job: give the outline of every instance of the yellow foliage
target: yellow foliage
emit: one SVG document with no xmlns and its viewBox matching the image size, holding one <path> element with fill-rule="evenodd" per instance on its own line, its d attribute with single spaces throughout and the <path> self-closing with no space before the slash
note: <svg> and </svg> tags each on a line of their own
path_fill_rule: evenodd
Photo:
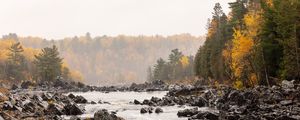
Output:
<svg viewBox="0 0 300 120">
<path fill-rule="evenodd" d="M 245 59 L 246 56 L 249 55 L 250 51 L 254 44 L 253 40 L 243 34 L 242 34 L 240 30 L 234 30 L 234 35 L 232 52 L 231 56 L 232 58 L 231 68 L 233 69 L 234 75 L 238 78 L 242 77 L 241 76 L 241 73 L 244 67 L 247 63 L 247 61 Z"/>
<path fill-rule="evenodd" d="M 83 79 L 82 74 L 78 71 L 72 70 L 74 71 L 70 71 L 70 76 L 72 80 L 79 81 L 83 81 Z"/>
<path fill-rule="evenodd" d="M 253 86 L 258 85 L 258 82 L 256 74 L 252 73 L 250 75 L 250 79 L 249 79 L 251 83 L 252 87 L 255 87 Z"/>
<path fill-rule="evenodd" d="M 233 87 L 238 90 L 240 90 L 244 89 L 244 86 L 242 81 L 241 80 L 237 80 L 236 82 L 235 80 Z"/>
<path fill-rule="evenodd" d="M 189 64 L 189 58 L 186 56 L 182 56 L 180 59 L 181 64 L 183 67 L 184 68 L 188 66 Z"/>
</svg>

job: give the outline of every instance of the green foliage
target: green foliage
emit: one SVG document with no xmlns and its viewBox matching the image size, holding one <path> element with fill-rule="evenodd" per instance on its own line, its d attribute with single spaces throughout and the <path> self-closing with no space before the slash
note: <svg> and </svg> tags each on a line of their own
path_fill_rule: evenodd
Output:
<svg viewBox="0 0 300 120">
<path fill-rule="evenodd" d="M 57 48 L 54 44 L 51 49 L 50 47 L 43 48 L 41 53 L 37 55 L 35 55 L 36 60 L 33 62 L 36 64 L 38 71 L 38 75 L 41 80 L 53 81 L 57 77 L 61 75 L 62 62 L 62 58 L 59 57 L 59 53 Z"/>
<path fill-rule="evenodd" d="M 9 52 L 7 56 L 8 56 L 8 60 L 6 62 L 5 70 L 7 79 L 14 81 L 14 82 L 24 80 L 25 78 L 23 72 L 26 68 L 25 59 L 24 55 L 22 54 L 24 51 L 23 47 L 21 46 L 19 42 L 12 44 L 10 48 L 8 48 Z"/>
<path fill-rule="evenodd" d="M 194 75 L 193 68 L 194 64 L 193 57 L 191 56 L 185 56 L 177 49 L 173 49 L 175 50 L 172 50 L 170 55 L 169 56 L 169 61 L 165 61 L 165 60 L 161 58 L 156 61 L 158 62 L 154 65 L 153 76 L 153 80 L 179 80 L 184 79 L 187 77 L 193 76 Z M 149 72 L 148 73 L 149 75 Z"/>
</svg>

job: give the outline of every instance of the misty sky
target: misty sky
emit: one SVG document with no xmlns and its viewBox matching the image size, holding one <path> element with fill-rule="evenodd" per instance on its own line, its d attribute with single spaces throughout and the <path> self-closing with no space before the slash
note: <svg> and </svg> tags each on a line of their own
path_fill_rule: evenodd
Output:
<svg viewBox="0 0 300 120">
<path fill-rule="evenodd" d="M 22 36 L 37 36 L 49 39 L 58 39 L 66 37 L 71 37 L 77 35 L 83 35 L 87 32 L 90 32 L 92 36 L 99 35 L 109 35 L 113 36 L 121 34 L 130 35 L 153 35 L 157 34 L 164 35 L 169 35 L 183 33 L 189 33 L 193 35 L 204 35 L 206 32 L 207 19 L 211 17 L 213 7 L 216 2 L 220 2 L 225 13 L 229 13 L 228 5 L 227 3 L 235 0 L 0 0 L 0 35 L 11 33 L 16 33 Z"/>
</svg>

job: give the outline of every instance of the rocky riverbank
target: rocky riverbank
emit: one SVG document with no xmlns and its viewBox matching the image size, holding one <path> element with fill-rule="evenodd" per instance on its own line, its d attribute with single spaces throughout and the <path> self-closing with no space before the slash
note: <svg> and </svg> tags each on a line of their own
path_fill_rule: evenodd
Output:
<svg viewBox="0 0 300 120">
<path fill-rule="evenodd" d="M 178 87 L 173 89 L 169 91 L 168 95 L 162 98 L 157 98 L 153 97 L 150 99 L 146 99 L 142 102 L 135 100 L 134 103 L 139 104 L 153 106 L 163 106 L 184 105 L 193 106 L 196 108 L 182 110 L 177 113 L 178 117 L 186 117 L 189 119 L 205 119 L 214 120 L 218 119 L 227 120 L 253 120 L 257 119 L 268 120 L 300 120 L 300 85 L 292 82 L 287 81 L 283 81 L 280 86 L 267 87 L 263 86 L 259 86 L 252 88 L 241 90 L 237 90 L 231 87 L 226 86 L 210 87 L 200 87 L 190 86 Z M 197 109 L 201 107 L 207 107 L 210 109 L 207 111 L 201 111 Z M 141 113 L 146 111 L 145 110 L 141 110 Z"/>
</svg>

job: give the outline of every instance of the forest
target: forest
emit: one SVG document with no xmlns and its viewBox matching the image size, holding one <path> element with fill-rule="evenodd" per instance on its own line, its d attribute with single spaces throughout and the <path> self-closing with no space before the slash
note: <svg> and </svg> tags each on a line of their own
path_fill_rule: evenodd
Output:
<svg viewBox="0 0 300 120">
<path fill-rule="evenodd" d="M 300 59 L 299 55 L 300 45 L 300 4 L 299 0 L 238 0 L 229 4 L 232 11 L 227 15 L 223 13 L 222 8 L 218 3 L 215 5 L 212 17 L 209 21 L 207 30 L 208 30 L 205 43 L 199 49 L 195 57 L 195 74 L 206 83 L 213 81 L 233 85 L 238 88 L 251 87 L 258 85 L 262 85 L 271 86 L 281 82 L 281 80 L 295 80 L 299 83 L 300 75 Z"/>
<path fill-rule="evenodd" d="M 66 66 L 76 81 L 80 80 L 86 84 L 109 85 L 124 85 L 134 83 L 142 83 L 146 81 L 147 71 L 147 67 L 155 63 L 156 59 L 161 58 L 167 58 L 170 50 L 178 48 L 187 55 L 191 55 L 195 54 L 197 49 L 204 41 L 204 37 L 195 37 L 188 34 L 182 34 L 165 37 L 157 35 L 155 36 L 130 36 L 120 35 L 115 37 L 105 36 L 101 36 L 91 37 L 90 33 L 86 33 L 86 35 L 66 38 L 58 40 L 48 40 L 38 37 L 21 37 L 14 33 L 9 33 L 11 34 L 4 35 L 0 41 L 4 44 L 0 44 L 3 52 L 0 53 L 1 57 L 3 60 L 3 67 L 11 44 L 19 42 L 23 47 L 24 51 L 22 54 L 32 63 L 34 60 L 34 55 L 38 54 L 41 50 L 40 49 L 48 47 L 56 46 L 59 53 L 60 53 L 59 57 L 63 58 L 63 66 Z M 30 73 L 25 80 L 31 80 L 35 79 L 33 73 Z M 35 70 L 30 68 L 29 72 L 33 72 Z M 6 80 L 6 77 L 1 79 Z M 142 67 L 141 64 L 145 64 Z"/>
</svg>

